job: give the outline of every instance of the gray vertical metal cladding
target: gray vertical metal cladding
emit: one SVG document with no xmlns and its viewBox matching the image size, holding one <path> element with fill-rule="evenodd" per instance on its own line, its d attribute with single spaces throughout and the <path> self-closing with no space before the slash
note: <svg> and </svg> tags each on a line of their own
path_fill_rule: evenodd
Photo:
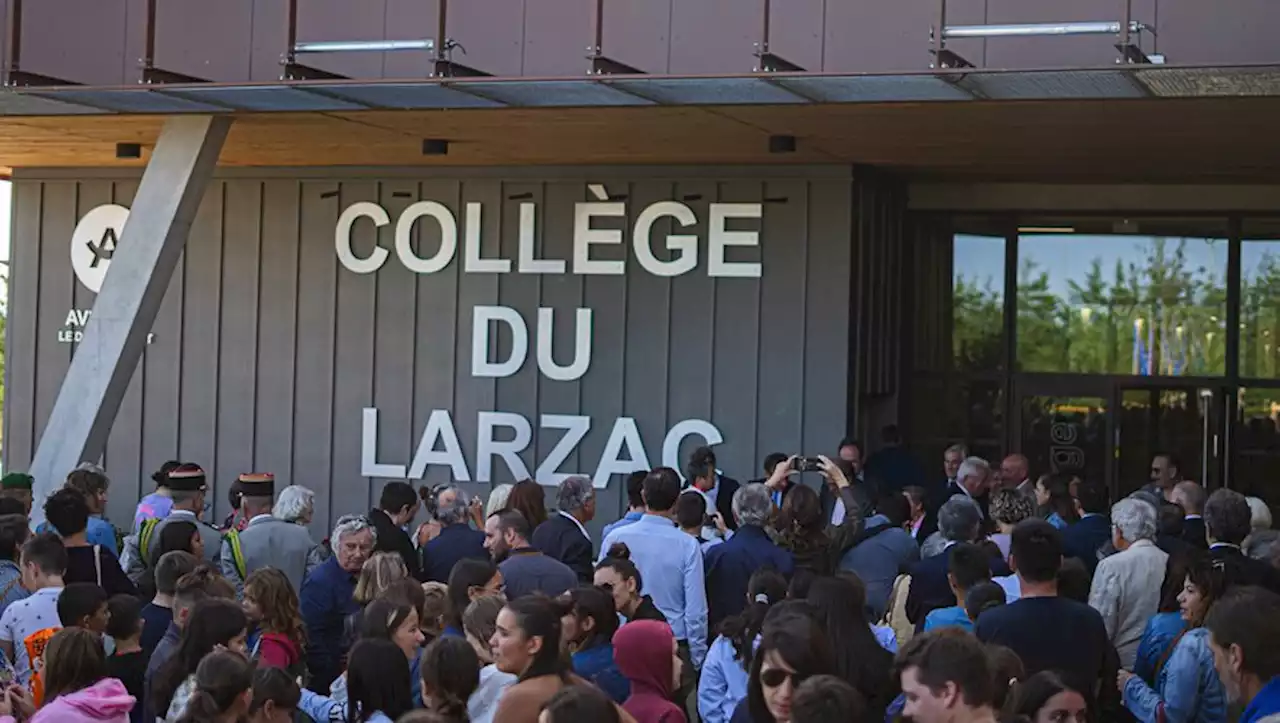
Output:
<svg viewBox="0 0 1280 723">
<path fill-rule="evenodd" d="M 369 508 L 385 481 L 361 476 L 362 408 L 378 408 L 377 461 L 409 466 L 432 409 L 449 411 L 471 475 L 490 464 L 492 484 L 514 481 L 501 457 L 477 461 L 477 413 L 501 410 L 530 419 L 533 439 L 520 458 L 532 473 L 564 433 L 538 427 L 543 413 L 590 416 L 591 428 L 560 469 L 593 474 L 617 417 L 634 418 L 651 465 L 660 465 L 666 431 L 682 419 L 707 419 L 721 430 L 720 467 L 741 480 L 759 476 L 760 458 L 772 451 L 819 453 L 830 450 L 847 426 L 851 309 L 847 302 L 853 271 L 853 183 L 845 174 L 713 177 L 610 170 L 607 177 L 489 176 L 360 178 L 223 177 L 210 186 L 104 454 L 113 483 L 109 517 L 126 525 L 138 496 L 151 490 L 150 472 L 170 458 L 205 464 L 213 481 L 213 515 L 227 514 L 227 485 L 241 471 L 273 471 L 281 482 L 305 485 L 317 491 L 316 535 L 339 515 Z M 88 308 L 93 296 L 76 281 L 68 257 L 69 237 L 78 218 L 98 203 L 131 203 L 134 179 L 68 181 L 32 178 L 16 180 L 4 439 L 7 470 L 27 466 L 75 345 L 58 340 L 71 308 Z M 595 226 L 625 229 L 623 246 L 593 246 L 592 258 L 626 261 L 624 276 L 515 273 L 521 203 L 534 203 L 536 257 L 565 260 L 572 271 L 574 204 L 588 199 L 588 179 L 625 198 L 627 219 L 597 219 Z M 683 201 L 697 213 L 698 266 L 674 279 L 651 275 L 635 261 L 630 234 L 640 209 L 661 200 Z M 394 254 L 394 220 L 400 211 L 417 200 L 436 200 L 452 209 L 459 222 L 459 246 L 453 262 L 437 274 L 412 274 Z M 529 327 L 529 358 L 515 375 L 494 380 L 470 374 L 473 307 L 497 304 L 516 308 Z M 730 261 L 762 261 L 761 279 L 710 277 L 707 271 L 708 208 L 714 202 L 763 203 L 761 222 L 730 221 L 730 230 L 759 228 L 759 249 L 728 249 Z M 591 365 L 584 377 L 572 382 L 550 380 L 536 367 L 537 308 L 554 308 L 554 360 L 565 365 L 573 358 L 574 310 L 592 309 Z M 352 232 L 357 255 L 366 256 L 376 244 L 392 252 L 378 273 L 354 274 L 335 259 L 334 228 L 340 211 L 358 200 L 384 205 L 393 223 L 378 230 L 365 220 Z M 467 201 L 483 203 L 482 256 L 514 259 L 509 275 L 462 272 Z M 600 495 L 595 531 L 626 507 L 617 475 Z M 413 245 L 420 256 L 431 256 L 441 243 L 438 225 L 422 220 L 414 228 Z M 656 256 L 671 258 L 662 241 L 671 232 L 688 232 L 661 218 L 650 233 Z M 491 343 L 491 359 L 511 349 L 511 335 L 502 329 Z M 449 468 L 430 466 L 424 482 L 450 480 Z M 681 460 L 701 440 L 689 436 L 681 446 Z M 490 483 L 467 486 L 486 493 Z"/>
</svg>

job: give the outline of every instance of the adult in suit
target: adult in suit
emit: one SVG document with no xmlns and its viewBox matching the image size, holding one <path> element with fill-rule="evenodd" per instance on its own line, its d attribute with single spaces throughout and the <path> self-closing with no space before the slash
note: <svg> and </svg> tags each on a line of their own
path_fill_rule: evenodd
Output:
<svg viewBox="0 0 1280 723">
<path fill-rule="evenodd" d="M 1208 497 L 1204 509 L 1204 521 L 1207 532 L 1210 559 L 1225 566 L 1228 585 L 1255 585 L 1280 593 L 1280 573 L 1266 562 L 1249 558 L 1241 551 L 1241 544 L 1251 531 L 1251 512 L 1244 496 L 1232 490 L 1220 489 Z"/>
<path fill-rule="evenodd" d="M 557 489 L 557 511 L 535 529 L 531 541 L 533 547 L 544 554 L 561 562 L 574 571 L 580 582 L 590 584 L 593 578 L 594 566 L 593 544 L 584 524 L 593 520 L 596 510 L 596 498 L 590 478 L 578 475 L 569 477 L 562 481 Z"/>
<path fill-rule="evenodd" d="M 942 505 L 956 495 L 961 495 L 972 499 L 980 510 L 984 521 L 984 530 L 990 527 L 989 514 L 989 490 L 992 472 L 989 462 L 979 457 L 968 457 L 961 464 L 957 472 L 957 482 L 948 485 L 943 498 L 933 500 L 933 518 L 937 520 L 938 511 Z M 935 533 L 921 541 L 922 546 L 931 540 L 938 541 L 939 536 Z M 925 550 L 921 553 L 927 557 L 932 555 L 931 550 Z"/>
<path fill-rule="evenodd" d="M 235 587 L 238 594 L 242 593 L 244 581 L 253 571 L 266 567 L 274 567 L 284 573 L 296 591 L 300 589 L 306 575 L 323 561 L 323 556 L 306 527 L 275 517 L 273 511 L 275 490 L 273 474 L 241 474 L 237 481 L 241 492 L 241 509 L 247 521 L 245 529 L 224 535 L 220 552 L 220 568 L 223 574 Z"/>
<path fill-rule="evenodd" d="M 469 522 L 473 520 L 481 524 L 479 500 L 470 496 L 455 485 L 445 485 L 432 491 L 428 498 L 434 500 L 429 506 L 433 521 L 439 525 L 439 532 L 421 546 L 420 553 L 423 581 L 447 583 L 455 565 L 462 559 L 488 559 L 489 555 L 484 546 L 484 532 L 471 526 Z"/>
<path fill-rule="evenodd" d="M 881 448 L 872 453 L 867 459 L 863 470 L 866 479 L 870 480 L 878 492 L 900 492 L 904 487 L 923 483 L 925 478 L 924 472 L 915 456 L 903 444 L 898 425 L 889 424 L 881 429 Z"/>
<path fill-rule="evenodd" d="M 953 606 L 956 600 L 948 579 L 949 565 L 948 549 L 954 544 L 977 541 L 981 536 L 984 519 L 977 503 L 966 495 L 957 495 L 942 505 L 938 514 L 939 530 L 946 541 L 940 553 L 924 559 L 910 567 L 911 582 L 906 603 L 907 619 L 921 631 L 926 615 L 935 609 Z M 1010 574 L 1009 568 L 997 554 L 991 557 L 992 576 L 1002 576 Z"/>
<path fill-rule="evenodd" d="M 729 530 L 736 530 L 737 526 L 732 509 L 732 499 L 740 486 L 739 482 L 722 474 L 717 468 L 717 460 L 714 452 L 710 447 L 705 446 L 695 449 L 691 456 L 686 472 L 686 477 L 690 486 L 696 488 L 706 498 L 709 509 L 713 509 L 721 516 Z"/>
<path fill-rule="evenodd" d="M 1203 518 L 1204 507 L 1207 499 L 1207 493 L 1201 485 L 1191 481 L 1182 481 L 1175 485 L 1171 494 L 1171 501 L 1182 508 L 1184 515 L 1182 534 L 1182 539 L 1199 549 L 1207 549 L 1208 545 L 1207 535 Z"/>
<path fill-rule="evenodd" d="M 704 553 L 704 572 L 706 581 L 709 631 L 716 631 L 723 620 L 730 616 L 740 614 L 749 603 L 747 596 L 749 579 L 758 569 L 771 568 L 785 576 L 790 576 L 795 568 L 791 553 L 775 544 L 764 530 L 773 515 L 773 504 L 770 498 L 771 490 L 763 485 L 749 484 L 737 491 L 733 503 L 739 530 L 727 542 L 707 548 Z"/>
<path fill-rule="evenodd" d="M 780 510 L 787 495 L 798 483 L 791 478 L 788 467 L 788 473 L 782 475 L 775 481 L 774 477 L 779 465 L 789 460 L 788 455 L 776 452 L 766 456 L 763 461 L 764 477 L 759 479 L 750 480 L 747 484 L 757 483 L 766 485 L 770 490 L 771 498 L 776 508 Z"/>
<path fill-rule="evenodd" d="M 861 444 L 853 438 L 846 437 L 840 442 L 838 464 L 850 484 L 850 489 L 859 505 L 864 518 L 870 515 L 873 501 L 876 495 L 875 487 L 868 482 L 863 473 L 862 462 L 863 453 Z M 846 511 L 843 501 L 833 483 L 829 480 L 819 489 L 819 500 L 825 521 L 830 525 L 838 527 L 843 524 Z"/>
<path fill-rule="evenodd" d="M 1099 561 L 1099 550 L 1112 541 L 1111 522 L 1109 516 L 1110 504 L 1107 490 L 1103 485 L 1090 481 L 1080 484 L 1078 500 L 1083 513 L 1080 519 L 1061 531 L 1064 553 L 1064 557 L 1080 559 L 1092 577 Z"/>
<path fill-rule="evenodd" d="M 375 531 L 375 552 L 396 552 L 402 557 L 411 577 L 421 580 L 421 571 L 417 552 L 409 535 L 402 527 L 411 522 L 419 510 L 420 502 L 417 494 L 411 485 L 402 481 L 392 481 L 383 486 L 378 505 L 369 512 L 368 519 Z"/>
<path fill-rule="evenodd" d="M 916 539 L 921 544 L 937 531 L 937 513 L 942 504 L 954 494 L 959 492 L 959 473 L 961 465 L 970 456 L 966 445 L 958 443 L 952 445 L 945 450 L 943 456 L 943 477 L 934 484 L 924 488 L 926 494 L 924 498 L 924 517 L 915 534 Z"/>
</svg>

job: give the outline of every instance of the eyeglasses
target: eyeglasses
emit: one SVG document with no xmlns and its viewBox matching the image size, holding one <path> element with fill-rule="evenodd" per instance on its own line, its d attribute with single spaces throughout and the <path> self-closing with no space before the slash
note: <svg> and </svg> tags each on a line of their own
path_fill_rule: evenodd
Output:
<svg viewBox="0 0 1280 723">
<path fill-rule="evenodd" d="M 763 685 L 770 688 L 777 687 L 781 685 L 788 680 L 792 681 L 793 687 L 798 685 L 804 679 L 799 674 L 779 668 L 772 668 L 761 672 L 760 678 Z"/>
</svg>

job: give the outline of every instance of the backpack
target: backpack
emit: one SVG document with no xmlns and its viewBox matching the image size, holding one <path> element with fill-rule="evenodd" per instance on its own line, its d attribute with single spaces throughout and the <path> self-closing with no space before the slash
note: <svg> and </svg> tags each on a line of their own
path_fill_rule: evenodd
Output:
<svg viewBox="0 0 1280 723">
<path fill-rule="evenodd" d="M 148 518 L 142 522 L 139 530 L 138 539 L 138 547 L 144 566 L 150 567 L 149 547 L 156 528 L 162 519 L 157 518 Z"/>
<path fill-rule="evenodd" d="M 246 562 L 243 553 L 238 531 L 233 527 L 225 531 L 222 538 L 228 545 L 232 554 L 233 563 L 242 581 L 247 577 Z"/>
</svg>

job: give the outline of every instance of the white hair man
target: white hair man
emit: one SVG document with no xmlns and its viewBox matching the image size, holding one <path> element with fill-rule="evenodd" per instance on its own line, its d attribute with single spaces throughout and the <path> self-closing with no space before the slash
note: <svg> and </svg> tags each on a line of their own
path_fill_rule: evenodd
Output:
<svg viewBox="0 0 1280 723">
<path fill-rule="evenodd" d="M 276 518 L 289 522 L 306 526 L 310 525 L 313 519 L 314 511 L 314 492 L 308 488 L 298 485 L 289 485 L 280 492 L 272 509 L 272 513 Z"/>
<path fill-rule="evenodd" d="M 596 509 L 596 495 L 590 479 L 584 476 L 570 476 L 561 482 L 557 490 L 557 513 L 538 526 L 534 532 L 531 542 L 534 548 L 568 566 L 577 576 L 580 582 L 591 584 L 594 573 L 593 543 L 585 525 L 594 518 Z"/>
<path fill-rule="evenodd" d="M 363 565 L 371 555 L 376 543 L 376 531 L 368 518 L 362 515 L 345 515 L 337 521 L 330 538 L 333 556 L 308 573 L 300 591 L 300 606 L 307 632 L 307 666 L 312 675 L 310 689 L 325 692 L 341 672 L 344 652 L 344 625 L 347 618 L 359 610 L 359 606 L 353 599 L 357 577 Z"/>
<path fill-rule="evenodd" d="M 451 572 L 458 561 L 464 559 L 488 559 L 489 555 L 484 546 L 484 532 L 471 526 L 468 521 L 477 518 L 480 508 L 480 500 L 471 496 L 456 485 L 446 485 L 434 489 L 431 494 L 432 519 L 439 525 L 439 532 L 421 547 L 423 577 L 425 581 L 447 583 Z"/>
<path fill-rule="evenodd" d="M 1158 528 L 1157 510 L 1147 501 L 1130 497 L 1118 502 L 1111 507 L 1112 541 L 1118 553 L 1100 561 L 1093 579 L 1088 603 L 1101 614 L 1110 641 L 1117 650 L 1123 668 L 1131 670 L 1147 622 L 1158 610 L 1168 555 L 1154 544 Z"/>
<path fill-rule="evenodd" d="M 241 531 L 230 530 L 224 535 L 220 553 L 220 568 L 224 576 L 235 585 L 238 595 L 242 594 L 244 582 L 253 571 L 267 567 L 273 567 L 283 572 L 295 589 L 299 589 L 307 573 L 324 560 L 306 527 L 274 516 L 274 476 L 270 474 L 243 474 L 237 479 L 241 492 L 241 507 L 249 524 Z"/>
</svg>

